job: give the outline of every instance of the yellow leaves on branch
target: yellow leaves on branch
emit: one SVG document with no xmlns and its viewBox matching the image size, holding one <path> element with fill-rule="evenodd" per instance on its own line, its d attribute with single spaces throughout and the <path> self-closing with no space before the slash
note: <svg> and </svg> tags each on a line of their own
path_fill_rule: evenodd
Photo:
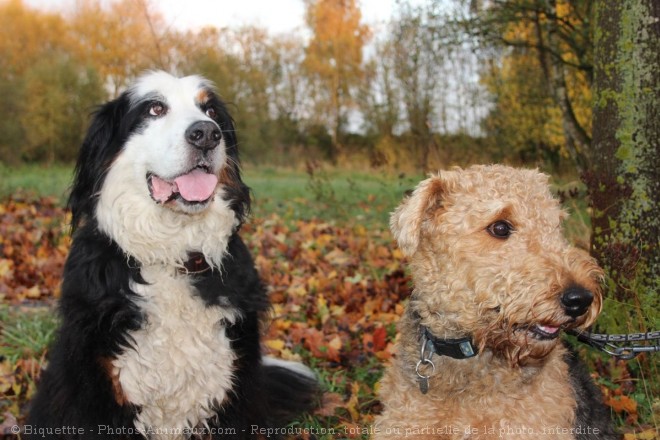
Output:
<svg viewBox="0 0 660 440">
<path fill-rule="evenodd" d="M 75 3 L 75 7 L 68 13 L 51 13 L 32 8 L 18 0 L 12 0 L 0 3 L 0 52 L 7 67 L 17 75 L 21 75 L 43 57 L 59 53 L 81 66 L 93 67 L 112 88 L 115 96 L 132 76 L 147 68 L 171 68 L 169 55 L 176 44 L 177 36 L 165 22 L 164 18 L 148 0 L 118 0 L 107 2 L 100 0 L 88 0 Z"/>
<path fill-rule="evenodd" d="M 482 82 L 493 95 L 497 97 L 497 117 L 489 121 L 490 129 L 495 132 L 505 132 L 507 141 L 512 145 L 524 149 L 533 144 L 542 144 L 555 150 L 559 149 L 566 158 L 569 154 L 563 149 L 565 138 L 561 112 L 549 92 L 549 80 L 541 62 L 542 57 L 559 56 L 567 64 L 564 70 L 572 108 L 579 123 L 590 135 L 591 131 L 591 87 L 584 71 L 568 66 L 572 64 L 579 64 L 575 50 L 566 40 L 559 39 L 559 54 L 547 50 L 547 35 L 545 35 L 548 20 L 557 20 L 566 26 L 571 26 L 575 31 L 569 36 L 588 50 L 587 43 L 580 40 L 579 31 L 587 26 L 581 14 L 575 11 L 575 6 L 569 0 L 558 0 L 556 8 L 557 17 L 549 17 L 541 13 L 536 17 L 522 15 L 508 21 L 502 30 L 501 38 L 513 46 L 512 50 L 507 51 L 499 63 L 494 63 L 482 76 Z M 533 14 L 530 9 L 526 14 Z"/>
<path fill-rule="evenodd" d="M 168 36 L 166 23 L 161 15 L 150 8 L 148 0 L 121 0 L 112 2 L 107 5 L 99 0 L 92 0 L 78 3 L 71 19 L 71 30 L 76 39 L 72 44 L 75 52 L 81 54 L 82 59 L 97 67 L 102 77 L 111 79 L 115 94 L 121 87 L 126 85 L 127 78 L 134 75 L 147 68 L 167 68 L 163 43 Z"/>
<path fill-rule="evenodd" d="M 317 72 L 320 76 L 327 77 L 333 76 L 336 71 L 355 74 L 362 62 L 362 48 L 368 41 L 371 35 L 369 27 L 361 23 L 361 12 L 355 0 L 316 0 L 307 2 L 307 22 L 314 34 L 308 46 L 306 64 L 309 69 Z"/>
<path fill-rule="evenodd" d="M 3 69 L 8 69 L 16 75 L 21 75 L 46 51 L 52 51 L 66 45 L 66 25 L 63 19 L 58 15 L 30 10 L 19 0 L 11 0 L 0 3 L 0 52 L 3 58 Z"/>
<path fill-rule="evenodd" d="M 304 66 L 310 77 L 316 80 L 316 106 L 321 111 L 320 115 L 326 115 L 326 123 L 332 128 L 333 142 L 337 141 L 341 121 L 352 101 L 352 90 L 361 80 L 364 75 L 362 57 L 362 49 L 372 36 L 369 27 L 361 23 L 361 13 L 356 0 L 306 0 L 306 21 L 313 35 L 306 49 Z"/>
</svg>

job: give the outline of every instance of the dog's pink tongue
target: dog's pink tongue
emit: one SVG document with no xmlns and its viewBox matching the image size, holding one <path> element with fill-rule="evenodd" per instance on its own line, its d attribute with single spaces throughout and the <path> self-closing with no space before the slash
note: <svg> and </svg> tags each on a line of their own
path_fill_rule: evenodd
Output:
<svg viewBox="0 0 660 440">
<path fill-rule="evenodd" d="M 543 331 L 549 334 L 554 334 L 558 332 L 559 331 L 559 327 L 541 325 L 538 327 Z"/>
<path fill-rule="evenodd" d="M 158 202 L 163 203 L 169 200 L 175 190 L 175 188 L 173 184 L 162 179 L 154 175 L 151 180 L 152 191 L 151 196 Z"/>
<path fill-rule="evenodd" d="M 196 169 L 189 173 L 178 177 L 174 181 L 174 182 L 178 188 L 178 191 L 185 200 L 198 202 L 207 200 L 211 197 L 218 183 L 218 179 L 216 175 L 204 172 L 200 169 Z"/>
</svg>

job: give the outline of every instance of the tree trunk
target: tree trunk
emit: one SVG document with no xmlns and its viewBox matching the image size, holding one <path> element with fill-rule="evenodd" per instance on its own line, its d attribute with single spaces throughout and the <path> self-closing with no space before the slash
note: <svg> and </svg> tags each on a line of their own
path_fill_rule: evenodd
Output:
<svg viewBox="0 0 660 440">
<path fill-rule="evenodd" d="M 635 305 L 637 318 L 631 326 L 660 327 L 658 312 L 660 308 L 660 81 L 660 3 L 656 0 L 599 0 L 595 2 L 594 14 L 595 72 L 593 98 L 593 123 L 592 166 L 585 176 L 593 206 L 592 219 L 593 231 L 592 252 L 607 272 L 609 296 L 618 301 Z M 628 310 L 626 319 L 630 319 L 632 313 Z"/>
<path fill-rule="evenodd" d="M 333 84 L 331 104 L 332 121 L 331 126 L 331 136 L 332 140 L 331 151 L 331 162 L 336 165 L 341 154 L 342 147 L 340 142 L 342 110 L 341 82 L 340 73 L 338 70 L 333 73 Z"/>
</svg>

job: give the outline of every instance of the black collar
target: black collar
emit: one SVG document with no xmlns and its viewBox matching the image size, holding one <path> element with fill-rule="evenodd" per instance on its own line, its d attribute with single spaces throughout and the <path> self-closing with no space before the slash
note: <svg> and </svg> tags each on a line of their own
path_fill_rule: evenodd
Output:
<svg viewBox="0 0 660 440">
<path fill-rule="evenodd" d="M 188 252 L 188 260 L 183 263 L 183 267 L 179 268 L 178 272 L 182 274 L 186 274 L 191 275 L 203 273 L 208 271 L 212 269 L 212 267 L 207 261 L 204 256 L 201 252 Z"/>
<path fill-rule="evenodd" d="M 425 327 L 421 327 L 423 330 L 423 340 L 428 341 L 424 344 L 430 344 L 433 352 L 438 355 L 450 357 L 456 359 L 466 359 L 474 357 L 478 354 L 478 349 L 473 343 L 470 337 L 468 337 L 457 339 L 440 339 L 431 334 L 429 330 Z"/>
</svg>

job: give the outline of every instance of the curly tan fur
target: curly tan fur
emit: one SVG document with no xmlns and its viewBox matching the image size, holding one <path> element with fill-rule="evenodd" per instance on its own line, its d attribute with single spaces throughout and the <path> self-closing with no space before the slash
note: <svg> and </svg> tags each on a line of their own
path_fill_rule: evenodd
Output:
<svg viewBox="0 0 660 440">
<path fill-rule="evenodd" d="M 561 224 L 566 215 L 549 191 L 547 176 L 536 171 L 493 165 L 443 171 L 422 182 L 391 216 L 391 229 L 402 251 L 409 257 L 414 286 L 413 294 L 400 324 L 397 358 L 386 372 L 380 386 L 380 397 L 385 409 L 375 424 L 375 439 L 488 438 L 549 439 L 572 439 L 576 437 L 576 395 L 569 380 L 570 372 L 565 360 L 566 350 L 558 338 L 537 338 L 531 329 L 538 325 L 564 329 L 584 328 L 592 324 L 600 311 L 602 271 L 588 254 L 571 246 L 563 236 Z M 421 394 L 415 367 L 420 358 L 421 327 L 427 328 L 435 337 L 444 339 L 471 337 L 480 354 L 473 358 L 460 360 L 434 355 L 435 372 L 428 368 L 421 372 L 430 375 L 428 394 Z M 585 313 L 577 317 L 569 316 L 562 305 L 561 295 L 574 285 L 593 293 L 593 301 Z M 489 226 L 503 220 L 514 228 L 509 238 L 499 238 L 488 232 Z"/>
</svg>

